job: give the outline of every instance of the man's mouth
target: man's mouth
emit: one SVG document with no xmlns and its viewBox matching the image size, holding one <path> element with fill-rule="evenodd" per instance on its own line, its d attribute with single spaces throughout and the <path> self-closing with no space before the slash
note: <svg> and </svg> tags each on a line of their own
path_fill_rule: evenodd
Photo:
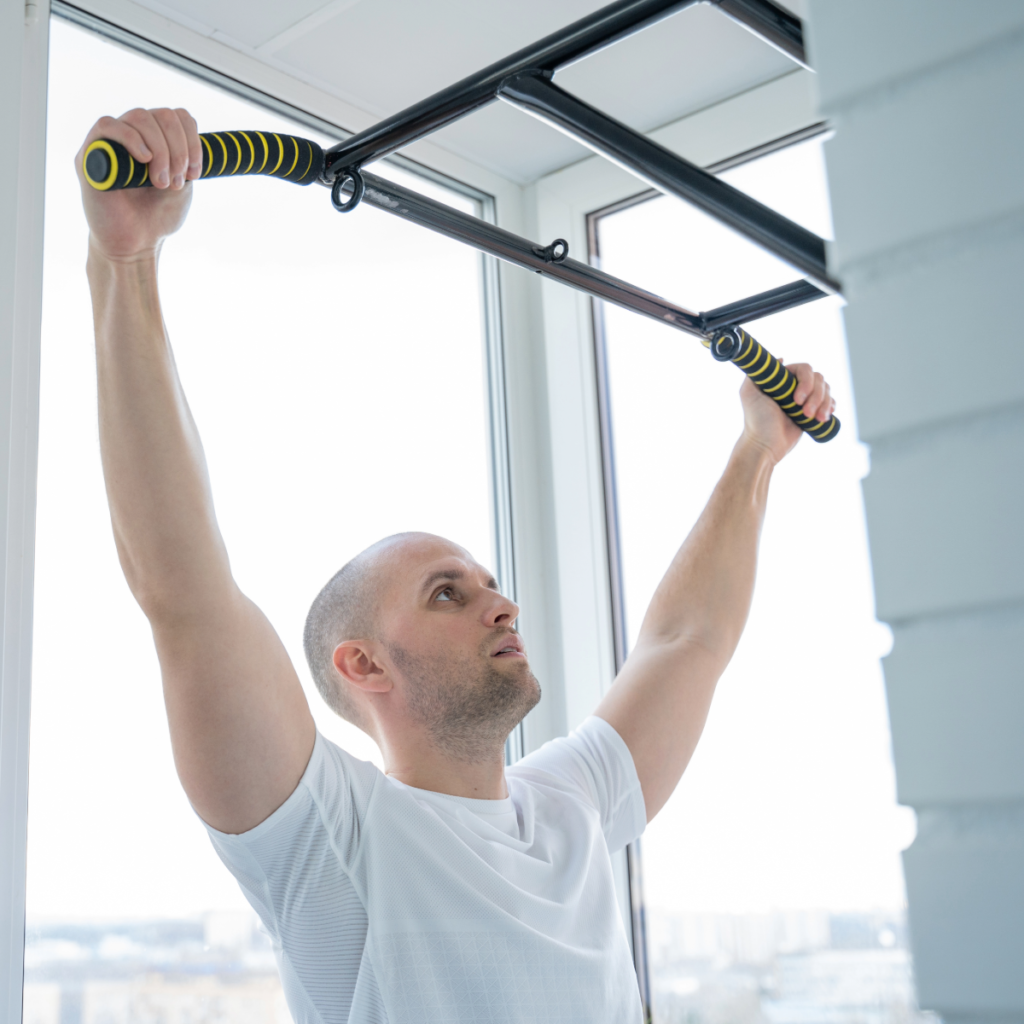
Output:
<svg viewBox="0 0 1024 1024">
<path fill-rule="evenodd" d="M 504 641 L 497 650 L 493 652 L 492 657 L 507 658 L 525 658 L 525 651 L 522 642 L 517 636 Z"/>
</svg>

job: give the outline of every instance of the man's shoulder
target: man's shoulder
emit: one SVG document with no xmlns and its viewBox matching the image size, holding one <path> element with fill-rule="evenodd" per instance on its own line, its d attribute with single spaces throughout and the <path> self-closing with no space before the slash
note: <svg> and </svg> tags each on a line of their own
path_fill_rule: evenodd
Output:
<svg viewBox="0 0 1024 1024">
<path fill-rule="evenodd" d="M 370 762 L 359 759 L 317 730 L 311 755 L 303 773 L 288 799 L 261 823 L 252 829 L 233 838 L 250 844 L 269 836 L 304 829 L 303 820 L 319 817 L 332 833 L 347 820 L 363 817 L 379 779 L 383 778 L 382 772 Z"/>
<path fill-rule="evenodd" d="M 567 736 L 552 740 L 507 770 L 510 778 L 530 784 L 557 788 L 594 808 L 600 816 L 603 829 L 613 849 L 618 849 L 641 833 L 646 822 L 642 791 L 629 749 L 616 730 L 600 717 L 590 716 Z"/>
<path fill-rule="evenodd" d="M 567 735 L 552 739 L 511 766 L 509 770 L 524 769 L 561 772 L 568 768 L 592 767 L 605 762 L 632 761 L 628 748 L 615 729 L 607 722 L 596 716 L 589 716 Z"/>
<path fill-rule="evenodd" d="M 318 730 L 312 757 L 300 783 L 317 799 L 319 795 L 341 787 L 359 802 L 368 801 L 379 782 L 385 778 L 383 772 L 372 762 L 359 758 L 335 742 L 329 739 Z"/>
</svg>

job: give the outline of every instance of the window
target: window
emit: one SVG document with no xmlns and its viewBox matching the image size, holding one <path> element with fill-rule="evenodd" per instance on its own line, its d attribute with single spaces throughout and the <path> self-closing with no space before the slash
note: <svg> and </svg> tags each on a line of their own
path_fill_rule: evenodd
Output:
<svg viewBox="0 0 1024 1024">
<path fill-rule="evenodd" d="M 844 430 L 834 442 L 819 447 L 805 439 L 776 472 L 762 538 L 758 580 L 749 622 L 735 658 L 720 682 L 705 733 L 679 788 L 642 839 L 643 881 L 653 1011 L 656 1023 L 904 1020 L 914 1014 L 899 851 L 913 837 L 909 812 L 897 807 L 880 660 L 889 647 L 888 631 L 876 622 L 859 481 L 867 469 L 867 450 L 858 442 L 839 300 L 826 299 L 753 323 L 749 331 L 787 362 L 810 361 L 833 385 Z M 743 377 L 733 367 L 716 364 L 697 340 L 608 305 L 602 311 L 627 634 L 633 642 L 647 604 L 671 558 L 703 507 L 742 427 L 736 394 Z M 601 269 L 695 309 L 706 309 L 791 281 L 793 271 L 692 207 L 660 196 L 596 217 Z M 724 178 L 820 234 L 831 236 L 820 139 L 815 139 L 734 168 Z"/>
<path fill-rule="evenodd" d="M 144 1020 L 261 1024 L 287 1020 L 274 959 L 236 885 L 214 854 L 174 775 L 152 638 L 119 573 L 98 459 L 91 313 L 84 271 L 87 235 L 71 160 L 94 119 L 139 105 L 187 106 L 205 129 L 260 126 L 315 137 L 315 132 L 71 26 L 55 21 L 51 35 L 45 277 L 30 795 L 25 1024 L 132 1024 Z M 369 738 L 329 713 L 308 678 L 300 643 L 305 611 L 321 585 L 347 559 L 377 538 L 411 527 L 451 536 L 493 567 L 495 555 L 481 257 L 472 250 L 366 206 L 346 217 L 334 214 L 325 189 L 250 178 L 197 184 L 188 224 L 166 247 L 161 274 L 164 311 L 183 381 L 205 444 L 218 512 L 238 581 L 274 622 L 302 677 L 320 730 L 362 758 L 379 756 Z M 467 212 L 477 212 L 477 199 L 388 167 L 387 175 Z"/>
</svg>

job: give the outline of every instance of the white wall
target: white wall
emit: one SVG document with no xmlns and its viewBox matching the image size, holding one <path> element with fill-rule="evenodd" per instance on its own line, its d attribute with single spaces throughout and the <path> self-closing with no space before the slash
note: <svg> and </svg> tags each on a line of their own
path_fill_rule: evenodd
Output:
<svg viewBox="0 0 1024 1024">
<path fill-rule="evenodd" d="M 1018 0 L 811 0 L 809 53 L 818 72 L 821 108 L 838 130 L 826 151 L 837 239 L 830 260 L 849 297 L 846 322 L 862 438 L 871 445 L 872 472 L 864 484 L 879 617 L 892 624 L 896 642 L 885 668 L 900 800 L 918 810 L 918 837 L 904 856 L 919 1001 L 948 1020 L 1024 1020 L 1024 347 L 1016 321 L 1024 257 L 1024 7 Z"/>
</svg>

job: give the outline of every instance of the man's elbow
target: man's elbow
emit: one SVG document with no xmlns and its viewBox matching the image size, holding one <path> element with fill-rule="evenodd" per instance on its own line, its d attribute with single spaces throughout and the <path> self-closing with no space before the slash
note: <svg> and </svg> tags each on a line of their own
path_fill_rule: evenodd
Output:
<svg viewBox="0 0 1024 1024">
<path fill-rule="evenodd" d="M 153 626 L 172 625 L 207 615 L 212 605 L 223 607 L 237 592 L 229 569 L 216 566 L 204 568 L 188 564 L 185 560 L 174 558 L 135 558 L 128 546 L 115 537 L 118 556 L 125 580 L 138 605 Z"/>
<path fill-rule="evenodd" d="M 124 574 L 130 590 L 141 610 L 155 630 L 162 631 L 204 621 L 216 610 L 223 610 L 238 594 L 229 576 L 223 585 L 217 586 L 210 580 L 191 574 L 170 571 L 126 569 Z"/>
</svg>

